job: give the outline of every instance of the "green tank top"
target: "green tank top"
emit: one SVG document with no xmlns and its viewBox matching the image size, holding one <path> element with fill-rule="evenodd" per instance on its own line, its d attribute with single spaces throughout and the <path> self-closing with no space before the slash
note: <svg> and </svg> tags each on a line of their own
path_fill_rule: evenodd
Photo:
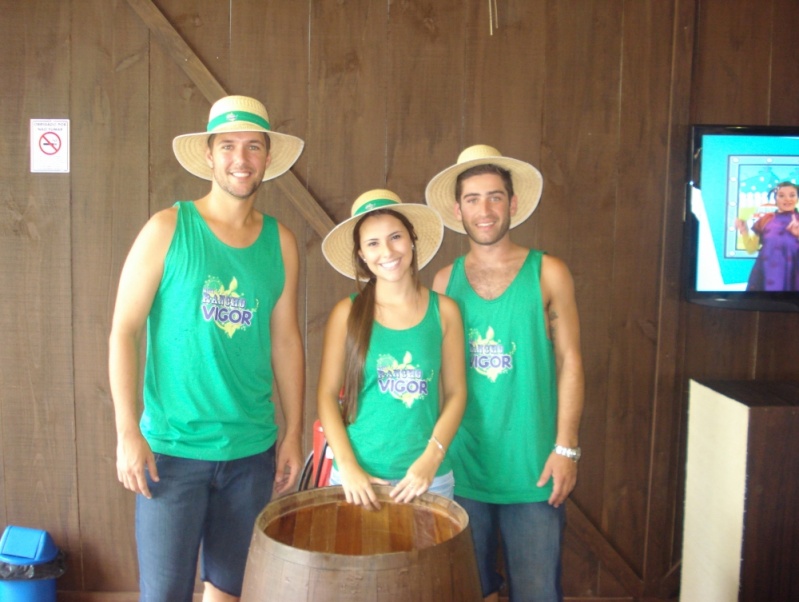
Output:
<svg viewBox="0 0 799 602">
<path fill-rule="evenodd" d="M 346 428 L 357 461 L 364 470 L 373 476 L 386 479 L 402 479 L 409 467 L 425 450 L 439 414 L 439 381 L 443 335 L 437 294 L 430 290 L 428 307 L 422 322 L 406 330 L 389 329 L 375 321 L 373 327 L 364 370 L 364 381 L 358 401 L 358 411 L 354 422 Z M 446 457 L 436 475 L 445 474 L 452 469 Z"/>
<path fill-rule="evenodd" d="M 540 488 L 535 485 L 555 443 L 557 412 L 556 370 L 553 347 L 546 334 L 545 315 L 540 286 L 542 251 L 530 250 L 518 274 L 501 296 L 492 300 L 484 300 L 472 288 L 466 276 L 463 256 L 454 262 L 446 293 L 458 303 L 463 317 L 467 345 L 466 354 L 468 398 L 464 418 L 450 448 L 457 495 L 489 503 L 522 503 L 544 501 L 551 495 L 552 483 Z"/>
<path fill-rule="evenodd" d="M 272 397 L 270 321 L 272 311 L 284 287 L 285 275 L 276 219 L 265 215 L 261 233 L 253 244 L 245 248 L 235 248 L 222 243 L 209 228 L 192 202 L 179 202 L 176 229 L 165 259 L 164 271 L 147 323 L 147 351 L 144 382 L 144 410 L 141 421 L 141 430 L 154 452 L 199 460 L 226 461 L 261 453 L 273 446 L 277 434 Z"/>
</svg>

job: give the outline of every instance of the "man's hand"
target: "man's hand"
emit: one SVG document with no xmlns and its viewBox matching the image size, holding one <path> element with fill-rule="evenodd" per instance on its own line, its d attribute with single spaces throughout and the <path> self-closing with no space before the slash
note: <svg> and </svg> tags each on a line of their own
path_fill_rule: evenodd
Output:
<svg viewBox="0 0 799 602">
<path fill-rule="evenodd" d="M 274 491 L 278 496 L 290 490 L 295 484 L 303 466 L 303 462 L 299 437 L 286 436 L 283 441 L 279 444 L 276 462 L 276 466 Z"/>
<path fill-rule="evenodd" d="M 552 477 L 553 481 L 553 490 L 548 502 L 551 506 L 558 507 L 564 502 L 576 485 L 577 477 L 577 463 L 567 457 L 557 454 L 553 451 L 550 455 L 545 465 L 540 478 L 536 486 L 543 487 Z"/>
<path fill-rule="evenodd" d="M 148 471 L 152 480 L 158 482 L 159 478 L 154 456 L 147 442 L 140 432 L 120 435 L 118 439 L 117 452 L 117 469 L 118 479 L 124 487 L 136 493 L 140 493 L 149 499 L 152 498 L 144 471 Z"/>
</svg>

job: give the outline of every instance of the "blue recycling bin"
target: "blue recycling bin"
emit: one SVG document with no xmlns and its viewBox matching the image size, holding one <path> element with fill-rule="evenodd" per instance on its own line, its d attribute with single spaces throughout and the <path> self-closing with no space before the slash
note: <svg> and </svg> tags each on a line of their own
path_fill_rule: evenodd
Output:
<svg viewBox="0 0 799 602">
<path fill-rule="evenodd" d="M 56 602 L 56 578 L 65 572 L 62 554 L 46 531 L 9 525 L 4 532 L 0 541 L 0 599 L 4 602 Z"/>
</svg>

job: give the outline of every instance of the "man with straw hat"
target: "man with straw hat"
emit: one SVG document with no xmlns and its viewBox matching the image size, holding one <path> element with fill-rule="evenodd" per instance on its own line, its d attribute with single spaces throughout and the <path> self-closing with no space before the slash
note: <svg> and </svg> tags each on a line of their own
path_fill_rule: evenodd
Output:
<svg viewBox="0 0 799 602">
<path fill-rule="evenodd" d="M 575 486 L 579 456 L 578 431 L 583 404 L 584 382 L 579 336 L 579 322 L 571 274 L 562 260 L 511 242 L 509 231 L 530 216 L 540 200 L 543 181 L 538 169 L 527 163 L 507 157 L 488 145 L 476 145 L 463 150 L 456 164 L 435 175 L 426 188 L 426 202 L 439 211 L 446 227 L 469 236 L 469 252 L 436 274 L 432 288 L 455 299 L 461 308 L 466 336 L 468 400 L 465 415 L 450 449 L 456 483 L 455 496 L 469 514 L 485 600 L 496 600 L 502 580 L 496 569 L 498 540 L 501 535 L 511 601 L 561 601 L 560 556 L 564 520 L 564 501 Z"/>
<path fill-rule="evenodd" d="M 202 548 L 201 578 L 205 583 L 204 600 L 238 600 L 254 521 L 273 493 L 286 492 L 296 480 L 302 465 L 301 448 L 304 360 L 296 309 L 299 258 L 295 236 L 275 219 L 253 208 L 260 183 L 284 174 L 302 153 L 303 140 L 272 131 L 265 107 L 253 98 L 229 95 L 211 107 L 207 131 L 179 136 L 172 143 L 178 162 L 192 174 L 211 181 L 210 193 L 198 200 L 181 202 L 152 216 L 134 242 L 121 273 L 110 339 L 109 371 L 116 416 L 118 478 L 126 488 L 136 492 L 136 529 L 142 601 L 189 602 L 193 594 L 198 552 Z M 138 352 L 146 329 L 147 346 L 141 420 L 137 412 Z M 278 447 L 272 392 L 273 376 L 278 386 L 286 427 Z"/>
</svg>

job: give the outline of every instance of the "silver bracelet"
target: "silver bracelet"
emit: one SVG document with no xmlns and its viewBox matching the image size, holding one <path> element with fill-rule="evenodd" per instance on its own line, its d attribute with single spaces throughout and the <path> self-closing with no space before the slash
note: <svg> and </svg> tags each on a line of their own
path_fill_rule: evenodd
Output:
<svg viewBox="0 0 799 602">
<path fill-rule="evenodd" d="M 439 449 L 442 453 L 444 455 L 446 455 L 446 451 L 443 445 L 435 436 L 436 435 L 432 435 L 428 442 L 433 442 Z"/>
</svg>

